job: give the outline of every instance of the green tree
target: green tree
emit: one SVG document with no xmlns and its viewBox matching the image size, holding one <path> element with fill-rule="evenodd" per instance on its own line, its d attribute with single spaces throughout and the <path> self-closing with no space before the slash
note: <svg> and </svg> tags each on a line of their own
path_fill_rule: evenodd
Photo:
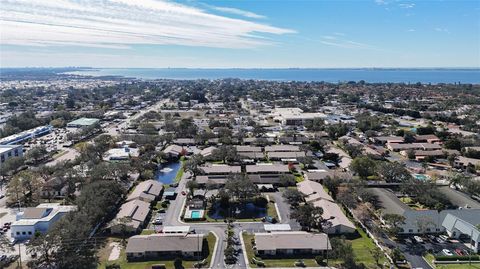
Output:
<svg viewBox="0 0 480 269">
<path fill-rule="evenodd" d="M 294 206 L 298 205 L 304 201 L 304 194 L 299 191 L 296 189 L 287 189 L 283 192 L 282 197 L 285 198 L 290 205 L 294 205 Z"/>
<path fill-rule="evenodd" d="M 462 147 L 462 144 L 460 140 L 456 138 L 451 138 L 444 142 L 444 147 L 447 149 L 452 149 L 460 151 Z"/>
<path fill-rule="evenodd" d="M 376 166 L 376 162 L 369 157 L 367 156 L 360 156 L 353 159 L 350 165 L 350 170 L 356 174 L 361 178 L 366 180 L 369 176 L 374 175 Z"/>
<path fill-rule="evenodd" d="M 376 167 L 379 177 L 387 182 L 403 182 L 407 181 L 411 179 L 411 175 L 407 169 L 405 168 L 404 164 L 403 164 L 396 162 L 380 162 Z"/>
<path fill-rule="evenodd" d="M 396 214 L 386 214 L 382 216 L 382 218 L 389 227 L 387 231 L 389 233 L 395 235 L 401 232 L 401 225 L 405 224 L 405 222 L 406 218 L 402 215 Z"/>
<path fill-rule="evenodd" d="M 27 160 L 31 160 L 34 164 L 37 164 L 40 160 L 44 159 L 48 152 L 45 146 L 41 145 L 42 146 L 36 146 L 29 150 L 26 154 L 26 158 Z"/>
<path fill-rule="evenodd" d="M 236 174 L 229 177 L 226 181 L 224 189 L 232 198 L 237 200 L 242 203 L 249 198 L 254 197 L 259 194 L 258 187 L 250 180 L 245 176 L 240 174 Z"/>
<path fill-rule="evenodd" d="M 322 215 L 323 215 L 323 209 L 319 207 L 316 207 L 308 203 L 298 206 L 300 207 L 295 208 L 291 214 L 292 218 L 296 219 L 301 226 L 308 231 L 315 229 L 319 231 L 323 231 L 322 225 L 324 222 Z"/>
</svg>

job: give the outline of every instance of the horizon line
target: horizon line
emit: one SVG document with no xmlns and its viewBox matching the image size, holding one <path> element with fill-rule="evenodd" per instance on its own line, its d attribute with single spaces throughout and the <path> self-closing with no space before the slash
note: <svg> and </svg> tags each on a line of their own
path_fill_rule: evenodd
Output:
<svg viewBox="0 0 480 269">
<path fill-rule="evenodd" d="M 476 67 L 467 67 L 469 66 L 461 67 L 436 66 L 428 67 L 102 67 L 80 66 L 14 66 L 10 67 L 8 66 L 4 67 L 0 66 L 0 69 L 50 69 L 59 68 L 92 69 L 206 69 L 204 70 L 213 69 L 277 69 L 279 70 L 284 69 L 347 69 L 480 69 L 480 66 Z"/>
</svg>

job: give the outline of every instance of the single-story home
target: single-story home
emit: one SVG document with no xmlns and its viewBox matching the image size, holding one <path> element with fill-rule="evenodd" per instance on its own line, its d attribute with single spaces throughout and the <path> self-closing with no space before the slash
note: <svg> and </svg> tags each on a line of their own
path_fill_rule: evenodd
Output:
<svg viewBox="0 0 480 269">
<path fill-rule="evenodd" d="M 278 232 L 256 233 L 254 234 L 255 244 L 255 254 L 261 256 L 291 255 L 306 254 L 319 254 L 332 249 L 327 234 L 321 233 L 322 234 L 317 234 L 300 231 L 290 231 L 286 232 Z"/>
<path fill-rule="evenodd" d="M 141 260 L 150 260 L 168 257 L 194 257 L 201 254 L 203 247 L 204 234 L 190 234 L 164 233 L 162 234 L 140 235 L 129 237 L 125 252 L 128 261 Z"/>
<path fill-rule="evenodd" d="M 308 180 L 305 180 L 297 184 L 297 189 L 301 192 L 306 196 L 305 201 L 312 203 L 315 207 L 319 207 L 323 209 L 322 219 L 329 219 L 329 223 L 325 230 L 326 233 L 331 234 L 337 234 L 354 233 L 356 229 L 355 225 L 349 220 L 340 207 L 333 199 L 324 189 L 320 183 Z"/>
<path fill-rule="evenodd" d="M 147 221 L 150 211 L 150 203 L 138 199 L 136 200 L 132 200 L 125 203 L 121 206 L 119 211 L 115 217 L 110 223 L 109 225 L 111 233 L 116 234 L 122 233 L 125 231 L 129 233 L 136 232 L 140 231 L 145 225 Z"/>
<path fill-rule="evenodd" d="M 163 184 L 155 180 L 147 180 L 139 183 L 134 189 L 127 197 L 127 201 L 129 201 L 137 199 L 150 203 L 159 199 L 161 196 L 163 189 Z"/>
</svg>

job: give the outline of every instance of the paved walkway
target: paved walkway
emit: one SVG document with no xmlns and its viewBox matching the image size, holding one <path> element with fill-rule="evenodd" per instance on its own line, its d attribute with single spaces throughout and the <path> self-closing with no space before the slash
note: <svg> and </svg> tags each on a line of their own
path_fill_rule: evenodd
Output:
<svg viewBox="0 0 480 269">
<path fill-rule="evenodd" d="M 113 261 L 119 259 L 121 251 L 121 248 L 120 243 L 116 242 L 111 242 L 110 245 L 112 248 L 112 249 L 109 256 L 108 261 Z"/>
</svg>

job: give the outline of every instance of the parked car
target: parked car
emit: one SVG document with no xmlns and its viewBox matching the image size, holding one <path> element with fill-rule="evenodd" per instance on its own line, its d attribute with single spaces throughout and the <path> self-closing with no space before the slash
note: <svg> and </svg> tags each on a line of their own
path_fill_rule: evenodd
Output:
<svg viewBox="0 0 480 269">
<path fill-rule="evenodd" d="M 156 225 L 161 225 L 163 222 L 163 218 L 159 217 L 158 217 L 151 222 Z"/>
<path fill-rule="evenodd" d="M 455 253 L 459 256 L 464 256 L 464 252 L 463 254 L 462 250 L 457 248 L 457 249 L 454 250 Z"/>
<path fill-rule="evenodd" d="M 439 236 L 442 240 L 447 241 L 448 240 L 448 236 L 444 235 L 441 235 Z"/>
<path fill-rule="evenodd" d="M 412 244 L 413 243 L 411 239 L 410 238 L 406 238 L 405 241 L 407 244 Z"/>
<path fill-rule="evenodd" d="M 453 254 L 450 250 L 446 249 L 443 249 L 442 252 L 444 255 L 449 256 L 453 256 Z"/>
<path fill-rule="evenodd" d="M 419 243 L 423 243 L 424 242 L 422 238 L 419 236 L 415 236 L 413 237 L 416 242 Z"/>
<path fill-rule="evenodd" d="M 443 238 L 437 237 L 435 238 L 436 242 L 438 242 L 440 244 L 444 244 L 445 242 L 445 240 L 441 239 Z"/>
<path fill-rule="evenodd" d="M 187 192 L 183 191 L 180 193 L 184 196 L 187 194 L 185 193 Z"/>
</svg>

